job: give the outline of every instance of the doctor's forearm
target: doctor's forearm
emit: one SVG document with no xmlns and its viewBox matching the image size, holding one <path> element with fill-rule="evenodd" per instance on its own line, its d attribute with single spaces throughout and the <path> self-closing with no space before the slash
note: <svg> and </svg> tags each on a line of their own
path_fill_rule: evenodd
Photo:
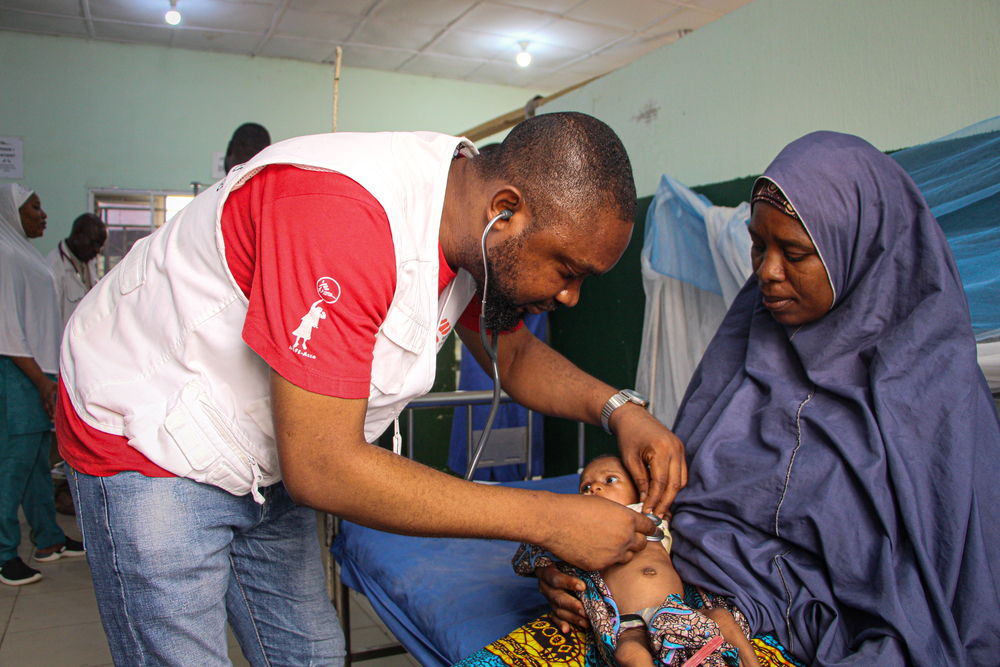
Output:
<svg viewBox="0 0 1000 667">
<path fill-rule="evenodd" d="M 539 340 L 524 327 L 515 332 L 500 337 L 499 369 L 503 389 L 518 403 L 543 414 L 594 424 L 600 424 L 600 413 L 605 401 L 618 390 L 587 374 L 549 346 Z M 488 373 L 490 366 L 477 333 L 458 327 L 458 331 L 466 345 Z"/>
<path fill-rule="evenodd" d="M 502 350 L 501 359 L 507 353 L 501 379 L 505 391 L 521 404 L 544 414 L 588 423 L 594 425 L 600 424 L 600 414 L 605 401 L 618 390 L 584 372 L 565 357 L 544 343 L 532 336 L 509 350 Z"/>
<path fill-rule="evenodd" d="M 541 529 L 548 521 L 535 520 L 548 506 L 546 494 L 471 484 L 432 469 L 373 445 L 362 443 L 348 446 L 338 445 L 343 454 L 297 466 L 283 455 L 282 464 L 286 485 L 296 501 L 373 528 L 404 534 L 445 537 L 477 537 L 514 540 L 549 540 Z"/>
<path fill-rule="evenodd" d="M 307 392 L 273 373 L 272 378 L 272 402 L 281 468 L 286 487 L 297 502 L 376 528 L 402 533 L 444 536 L 475 536 L 514 539 L 544 540 L 548 537 L 537 530 L 545 523 L 529 524 L 523 515 L 541 515 L 541 508 L 550 506 L 536 492 L 502 493 L 498 490 L 464 482 L 364 442 L 363 429 L 367 401 L 339 399 Z"/>
<path fill-rule="evenodd" d="M 561 494 L 476 484 L 452 477 L 363 441 L 363 427 L 368 401 L 343 399 L 311 393 L 272 373 L 271 398 L 279 457 L 286 489 L 297 502 L 376 528 L 399 533 L 429 536 L 478 537 L 531 542 L 545 547 L 563 559 L 590 570 L 630 559 L 631 553 L 644 547 L 653 525 L 648 519 L 615 503 L 593 496 Z"/>
</svg>

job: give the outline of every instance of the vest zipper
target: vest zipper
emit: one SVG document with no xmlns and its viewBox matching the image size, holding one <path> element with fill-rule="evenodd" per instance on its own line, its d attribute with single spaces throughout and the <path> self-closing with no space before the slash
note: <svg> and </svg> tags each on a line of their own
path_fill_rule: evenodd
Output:
<svg viewBox="0 0 1000 667">
<path fill-rule="evenodd" d="M 394 433 L 392 438 L 393 452 L 398 455 L 401 455 L 402 451 L 402 438 L 399 426 L 399 416 L 397 415 L 394 419 Z"/>
<path fill-rule="evenodd" d="M 259 490 L 260 483 L 263 481 L 263 475 L 256 458 L 249 454 L 245 454 L 246 459 L 250 466 L 253 475 L 253 479 L 251 487 L 251 493 L 255 501 L 259 504 L 264 504 L 265 500 Z"/>
</svg>

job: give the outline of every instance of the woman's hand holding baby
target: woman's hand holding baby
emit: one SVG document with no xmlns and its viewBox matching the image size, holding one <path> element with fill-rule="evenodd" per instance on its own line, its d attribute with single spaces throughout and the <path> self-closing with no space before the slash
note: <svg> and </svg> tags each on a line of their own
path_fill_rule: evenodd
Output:
<svg viewBox="0 0 1000 667">
<path fill-rule="evenodd" d="M 535 570 L 535 574 L 538 580 L 539 591 L 546 597 L 552 608 L 552 614 L 560 631 L 565 634 L 570 632 L 572 626 L 584 629 L 590 626 L 582 602 L 574 593 L 585 591 L 585 583 L 579 578 L 563 573 L 554 565 L 549 565 Z"/>
</svg>

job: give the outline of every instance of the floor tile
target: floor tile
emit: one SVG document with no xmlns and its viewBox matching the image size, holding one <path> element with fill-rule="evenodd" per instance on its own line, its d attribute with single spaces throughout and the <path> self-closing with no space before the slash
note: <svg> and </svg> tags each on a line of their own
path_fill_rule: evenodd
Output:
<svg viewBox="0 0 1000 667">
<path fill-rule="evenodd" d="M 84 557 L 64 558 L 57 561 L 42 563 L 25 560 L 26 564 L 42 573 L 43 579 L 37 583 L 21 587 L 21 594 L 25 596 L 43 595 L 57 590 L 61 592 L 72 591 L 91 591 L 93 587 L 89 568 Z"/>
<path fill-rule="evenodd" d="M 93 589 L 60 590 L 50 585 L 47 592 L 37 593 L 47 583 L 44 579 L 40 582 L 23 588 L 35 587 L 37 594 L 29 595 L 27 590 L 17 598 L 8 627 L 8 634 L 46 629 L 52 629 L 55 635 L 64 626 L 75 626 L 87 622 L 99 622 L 99 615 Z"/>
<path fill-rule="evenodd" d="M 4 637 L 0 650 L 0 665 L 52 667 L 94 667 L 110 665 L 112 661 L 103 630 L 98 621 L 61 627 L 56 630 L 45 628 L 22 632 L 8 632 Z"/>
<path fill-rule="evenodd" d="M 12 614 L 16 599 L 15 597 L 2 597 L 0 600 L 0 643 L 7 630 L 11 614 Z"/>
</svg>

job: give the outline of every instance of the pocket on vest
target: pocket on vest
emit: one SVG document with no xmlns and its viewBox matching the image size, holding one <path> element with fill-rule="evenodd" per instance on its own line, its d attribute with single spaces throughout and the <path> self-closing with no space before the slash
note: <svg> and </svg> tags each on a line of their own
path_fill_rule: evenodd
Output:
<svg viewBox="0 0 1000 667">
<path fill-rule="evenodd" d="M 191 381 L 184 387 L 177 403 L 166 416 L 164 427 L 193 470 L 198 474 L 188 476 L 199 481 L 207 481 L 233 493 L 243 494 L 248 492 L 254 480 L 253 462 L 259 465 L 264 473 L 269 473 L 263 468 L 269 463 L 253 456 L 249 440 L 212 402 L 210 397 L 198 381 Z"/>
<path fill-rule="evenodd" d="M 428 327 L 423 323 L 413 318 L 400 307 L 391 307 L 376 339 L 372 372 L 372 384 L 383 394 L 398 394 L 402 389 L 407 376 L 423 350 L 428 340 Z"/>
<path fill-rule="evenodd" d="M 138 240 L 115 268 L 118 270 L 118 284 L 121 295 L 130 293 L 145 283 L 147 259 L 150 236 Z"/>
</svg>

